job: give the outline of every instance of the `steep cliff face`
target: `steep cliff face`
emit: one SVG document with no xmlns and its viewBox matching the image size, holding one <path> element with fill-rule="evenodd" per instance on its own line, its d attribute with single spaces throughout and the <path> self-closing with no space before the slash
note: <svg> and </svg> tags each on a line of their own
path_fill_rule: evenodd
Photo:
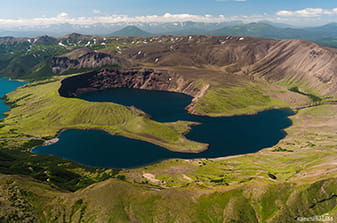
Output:
<svg viewBox="0 0 337 223">
<path fill-rule="evenodd" d="M 120 59 L 109 54 L 102 53 L 93 51 L 89 49 L 85 48 L 81 48 L 83 49 L 78 49 L 66 55 L 58 57 L 53 57 L 51 63 L 51 67 L 53 72 L 56 73 L 62 73 L 68 70 L 72 69 L 91 68 L 100 67 L 108 65 L 116 65 L 121 63 L 121 59 Z"/>
<path fill-rule="evenodd" d="M 201 90 L 193 86 L 193 82 L 185 80 L 183 78 L 172 72 L 149 69 L 100 69 L 102 70 L 87 73 L 72 77 L 67 78 L 62 81 L 62 85 L 59 90 L 60 95 L 66 97 L 74 97 L 81 93 L 91 91 L 112 88 L 135 88 L 153 90 L 158 90 L 178 92 L 194 96 L 198 96 Z"/>
</svg>

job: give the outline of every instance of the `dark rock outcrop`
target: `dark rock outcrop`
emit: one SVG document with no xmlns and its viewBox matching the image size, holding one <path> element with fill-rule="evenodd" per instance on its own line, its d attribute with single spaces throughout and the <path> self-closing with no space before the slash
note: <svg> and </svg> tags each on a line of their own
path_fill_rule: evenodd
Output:
<svg viewBox="0 0 337 223">
<path fill-rule="evenodd" d="M 62 73 L 68 70 L 74 69 L 89 68 L 95 68 L 110 65 L 117 65 L 121 63 L 121 59 L 120 59 L 109 54 L 102 53 L 93 51 L 85 48 L 83 48 L 72 52 L 72 55 L 67 55 L 59 57 L 53 57 L 51 61 L 51 67 L 53 72 L 56 73 Z"/>
<path fill-rule="evenodd" d="M 134 69 L 103 69 L 67 78 L 62 81 L 62 84 L 59 90 L 60 95 L 66 97 L 74 97 L 85 92 L 113 88 L 135 88 L 153 90 L 158 90 L 178 92 L 197 97 L 201 90 L 193 86 L 193 81 L 187 81 L 175 73 L 150 69 L 142 69 L 136 68 Z"/>
</svg>

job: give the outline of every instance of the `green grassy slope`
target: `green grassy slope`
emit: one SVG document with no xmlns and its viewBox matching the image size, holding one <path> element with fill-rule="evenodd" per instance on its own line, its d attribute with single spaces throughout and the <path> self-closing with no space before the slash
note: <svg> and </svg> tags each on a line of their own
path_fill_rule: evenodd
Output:
<svg viewBox="0 0 337 223">
<path fill-rule="evenodd" d="M 16 177 L 2 177 L 0 190 L 8 199 L 8 203 L 1 203 L 1 213 L 7 213 L 7 215 L 0 214 L 2 220 L 8 222 L 131 222 L 237 222 L 297 222 L 297 218 L 328 214 L 329 217 L 336 218 L 335 198 L 330 195 L 334 194 L 337 183 L 336 179 L 323 180 L 311 185 L 299 186 L 287 183 L 283 184 L 270 184 L 243 186 L 237 189 L 218 191 L 206 191 L 202 189 L 170 189 L 163 191 L 156 191 L 127 183 L 114 180 L 109 180 L 99 185 L 72 194 L 68 194 L 56 191 L 46 186 Z"/>
<path fill-rule="evenodd" d="M 109 53 L 116 53 L 118 49 L 127 47 L 134 38 L 120 38 L 117 40 L 114 38 L 107 38 L 91 36 L 87 36 L 78 34 L 71 34 L 61 38 L 56 38 L 45 36 L 33 38 L 14 38 L 6 37 L 0 38 L 0 76 L 7 77 L 14 79 L 37 80 L 51 78 L 54 74 L 51 68 L 51 62 L 53 57 L 61 56 L 71 52 L 79 48 L 88 48 L 92 50 L 100 50 Z"/>
<path fill-rule="evenodd" d="M 50 67 L 48 65 L 49 60 L 53 56 L 58 56 L 69 51 L 63 47 L 58 45 L 55 43 L 42 43 L 38 42 L 34 44 L 31 44 L 27 41 L 7 41 L 0 43 L 0 75 L 17 79 L 39 79 L 49 77 L 53 74 Z"/>
<path fill-rule="evenodd" d="M 280 100 L 270 97 L 265 94 L 267 92 L 257 85 L 248 83 L 250 84 L 242 84 L 241 86 L 237 86 L 225 88 L 213 88 L 209 89 L 205 95 L 198 100 L 195 106 L 194 110 L 196 114 L 205 114 L 209 116 L 229 116 L 243 114 L 249 114 L 256 113 L 260 111 L 275 108 L 289 107 L 289 104 Z"/>
</svg>

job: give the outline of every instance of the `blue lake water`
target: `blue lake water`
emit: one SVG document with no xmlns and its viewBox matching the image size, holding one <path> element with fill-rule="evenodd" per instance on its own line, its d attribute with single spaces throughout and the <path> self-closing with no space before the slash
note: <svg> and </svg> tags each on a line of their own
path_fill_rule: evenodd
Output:
<svg viewBox="0 0 337 223">
<path fill-rule="evenodd" d="M 26 83 L 15 81 L 9 80 L 5 78 L 0 78 L 0 97 L 1 97 L 10 92 L 15 90 L 16 88 L 25 84 Z M 4 118 L 3 113 L 7 112 L 9 108 L 9 106 L 3 103 L 3 100 L 0 100 L 0 119 Z"/>
<path fill-rule="evenodd" d="M 134 140 L 119 136 L 112 136 L 103 131 L 95 130 L 69 130 L 62 132 L 59 136 L 60 140 L 56 143 L 48 146 L 41 146 L 34 149 L 33 152 L 39 154 L 49 154 L 59 156 L 88 166 L 112 168 L 132 168 L 147 165 L 171 158 L 181 158 L 185 159 L 202 158 L 213 158 L 239 154 L 251 153 L 267 147 L 273 146 L 286 135 L 283 129 L 288 127 L 292 124 L 288 117 L 292 112 L 285 110 L 271 110 L 262 112 L 255 115 L 248 115 L 229 117 L 213 118 L 201 116 L 196 116 L 188 114 L 184 108 L 191 102 L 192 97 L 182 94 L 169 92 L 119 88 L 120 89 L 110 89 L 86 93 L 79 96 L 81 98 L 89 101 L 104 102 L 113 102 L 129 106 L 133 105 L 151 115 L 152 119 L 162 122 L 168 122 L 180 120 L 193 121 L 202 123 L 203 125 L 193 126 L 191 131 L 185 136 L 189 139 L 210 144 L 209 150 L 196 154 L 182 153 L 172 152 L 158 146 L 145 142 Z"/>
</svg>

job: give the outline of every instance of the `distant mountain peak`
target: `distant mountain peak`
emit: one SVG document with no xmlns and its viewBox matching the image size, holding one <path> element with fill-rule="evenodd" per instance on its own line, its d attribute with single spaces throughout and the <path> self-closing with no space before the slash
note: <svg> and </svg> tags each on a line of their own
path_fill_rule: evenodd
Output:
<svg viewBox="0 0 337 223">
<path fill-rule="evenodd" d="M 82 36 L 82 34 L 76 33 L 70 33 L 72 34 L 65 35 L 64 38 L 77 38 Z"/>
<path fill-rule="evenodd" d="M 37 37 L 35 42 L 45 44 L 55 44 L 57 41 L 57 39 L 53 37 L 51 37 L 47 35 L 45 35 Z"/>
<path fill-rule="evenodd" d="M 132 25 L 130 25 L 123 28 L 122 29 L 112 33 L 111 36 L 134 36 L 147 37 L 155 35 L 141 29 L 136 26 Z"/>
</svg>

